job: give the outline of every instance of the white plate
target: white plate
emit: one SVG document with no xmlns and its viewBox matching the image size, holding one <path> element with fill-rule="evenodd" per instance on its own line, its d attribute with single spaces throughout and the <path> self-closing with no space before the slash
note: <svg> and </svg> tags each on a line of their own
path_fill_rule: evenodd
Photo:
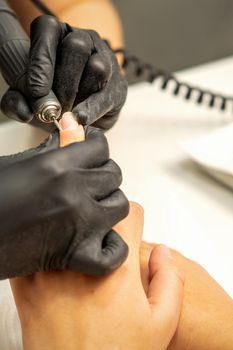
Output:
<svg viewBox="0 0 233 350">
<path fill-rule="evenodd" d="M 195 138 L 194 140 L 182 142 L 181 144 L 186 153 L 206 171 L 211 175 L 226 185 L 233 189 L 233 123 L 231 123 L 224 127 L 223 127 L 212 133 L 200 138 Z"/>
</svg>

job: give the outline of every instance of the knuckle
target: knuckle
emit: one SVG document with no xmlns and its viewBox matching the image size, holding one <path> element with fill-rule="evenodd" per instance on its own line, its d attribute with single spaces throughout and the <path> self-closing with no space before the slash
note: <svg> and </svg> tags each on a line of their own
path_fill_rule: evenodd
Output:
<svg viewBox="0 0 233 350">
<path fill-rule="evenodd" d="M 109 148 L 106 136 L 104 135 L 102 131 L 99 131 L 98 134 L 99 135 L 98 140 L 99 148 L 100 146 L 100 152 L 103 149 L 107 149 Z"/>
<path fill-rule="evenodd" d="M 119 112 L 117 111 L 112 115 L 107 115 L 102 117 L 92 124 L 97 127 L 98 127 L 104 131 L 102 132 L 104 132 L 110 129 L 117 121 L 119 116 Z"/>
<path fill-rule="evenodd" d="M 93 39 L 96 40 L 102 40 L 100 36 L 97 31 L 96 31 L 92 29 L 88 30 L 88 32 Z"/>
<path fill-rule="evenodd" d="M 48 29 L 45 27 L 55 28 L 59 27 L 59 23 L 57 19 L 53 16 L 49 15 L 41 15 L 43 16 L 39 16 L 32 21 L 31 26 L 31 31 L 33 31 L 40 27 Z"/>
<path fill-rule="evenodd" d="M 98 55 L 94 55 L 90 58 L 89 63 L 89 67 L 92 72 L 94 72 L 95 76 L 98 81 L 101 81 L 102 84 L 101 88 L 105 87 L 104 86 L 109 80 L 111 76 L 112 72 L 112 67 L 111 62 L 104 56 Z"/>
<path fill-rule="evenodd" d="M 101 130 L 97 130 L 99 131 L 96 131 L 93 142 L 94 144 L 93 146 L 95 147 L 97 154 L 105 155 L 104 156 L 107 161 L 109 158 L 109 146 L 107 140 L 107 139 Z"/>
<path fill-rule="evenodd" d="M 111 273 L 123 263 L 126 259 L 128 255 L 129 249 L 127 244 L 122 240 L 121 239 L 116 247 L 115 244 L 108 243 L 110 244 L 102 250 L 102 254 L 97 262 L 97 264 L 99 268 L 99 275 L 105 276 L 110 274 Z"/>
<path fill-rule="evenodd" d="M 36 98 L 44 96 L 48 94 L 50 90 L 49 71 L 50 73 L 50 63 L 45 61 L 42 63 L 35 62 L 37 63 L 31 63 L 27 73 L 27 86 L 32 96 Z M 44 68 L 47 66 L 47 69 Z"/>
<path fill-rule="evenodd" d="M 129 252 L 129 247 L 126 242 L 122 239 L 118 242 L 118 246 L 117 250 L 118 254 L 115 260 L 114 264 L 114 268 L 118 267 L 123 264 L 126 260 L 128 256 Z"/>
<path fill-rule="evenodd" d="M 63 41 L 63 47 L 73 51 L 74 50 L 79 54 L 81 54 L 85 56 L 89 56 L 91 53 L 91 48 L 92 44 L 90 36 L 86 32 L 82 30 L 77 30 L 79 31 L 72 32 L 66 36 L 64 40 Z"/>
<path fill-rule="evenodd" d="M 39 84 L 34 82 L 30 79 L 28 80 L 28 84 L 29 90 L 30 92 L 33 97 L 38 98 L 42 97 L 48 94 L 50 90 L 50 88 L 48 86 L 44 85 L 39 85 Z"/>
<path fill-rule="evenodd" d="M 9 115 L 8 114 L 12 109 L 13 111 L 14 102 L 12 98 L 12 95 L 10 91 L 9 93 L 9 89 L 2 97 L 0 103 L 0 108 L 5 115 Z"/>
<path fill-rule="evenodd" d="M 122 257 L 122 262 L 125 261 L 128 256 L 129 252 L 129 247 L 127 243 L 122 239 L 122 245 L 121 250 L 122 248 L 122 255 L 121 253 Z"/>
<path fill-rule="evenodd" d="M 23 122 L 30 122 L 32 118 L 33 117 L 30 109 L 26 101 L 23 96 L 19 92 L 12 90 L 8 90 L 3 96 L 0 103 L 0 108 L 5 115 L 10 118 Z"/>
<path fill-rule="evenodd" d="M 78 197 L 73 195 L 73 193 L 70 189 L 70 185 L 68 190 L 66 187 L 61 191 L 60 198 L 62 205 L 65 209 L 65 212 L 68 213 L 69 217 L 77 218 L 79 204 L 78 203 Z"/>
<path fill-rule="evenodd" d="M 121 74 L 122 88 L 122 89 L 125 95 L 127 94 L 128 90 L 128 84 L 127 79 L 123 76 Z"/>
<path fill-rule="evenodd" d="M 182 284 L 180 285 L 184 285 L 185 281 L 185 275 L 183 270 L 174 265 L 171 265 L 169 269 L 170 274 L 173 276 L 175 283 L 179 282 L 180 283 Z"/>
<path fill-rule="evenodd" d="M 48 179 L 53 180 L 60 177 L 64 174 L 65 170 L 64 166 L 63 165 L 61 161 L 60 163 L 60 157 L 58 152 L 51 152 L 51 154 L 43 154 L 41 157 L 40 164 L 40 168 L 42 175 L 44 175 L 48 177 Z"/>
<path fill-rule="evenodd" d="M 73 171 L 63 171 L 63 172 L 58 175 L 58 173 L 55 179 L 53 179 L 53 185 L 56 190 L 56 193 L 57 199 L 66 213 L 67 213 L 70 218 L 74 218 L 76 221 L 78 214 L 78 208 L 80 208 L 80 198 L 84 198 L 80 192 L 78 194 L 74 187 L 74 183 L 77 183 L 78 180 L 76 174 L 75 175 Z"/>
<path fill-rule="evenodd" d="M 128 91 L 128 83 L 125 77 L 122 76 L 120 72 L 119 74 L 119 79 L 120 79 L 117 90 L 119 91 L 119 95 L 117 96 L 121 97 L 119 99 L 119 107 L 121 108 L 124 104 L 126 100 Z"/>
<path fill-rule="evenodd" d="M 102 254 L 101 249 L 99 246 L 99 241 L 97 245 L 94 240 L 90 241 L 89 239 L 84 241 L 84 245 L 85 245 L 78 255 L 79 267 L 79 271 L 88 275 L 96 277 L 100 277 L 106 275 L 109 271 L 109 267 L 107 263 L 103 261 L 103 257 Z M 77 253 L 76 256 L 77 258 Z"/>
<path fill-rule="evenodd" d="M 64 162 L 63 159 L 58 152 L 50 151 L 51 155 L 46 154 L 41 157 L 39 170 L 40 170 L 39 176 L 45 181 L 51 190 L 50 195 L 62 211 L 68 214 L 70 218 L 76 220 L 77 216 L 77 211 L 80 206 L 80 198 L 84 199 L 83 198 L 83 191 L 81 194 L 82 188 L 78 185 L 81 181 L 79 171 L 76 171 L 67 165 L 67 162 Z"/>
<path fill-rule="evenodd" d="M 102 259 L 102 256 L 100 256 L 95 262 L 96 269 L 95 270 L 95 276 L 105 276 L 111 273 L 113 270 L 112 266 L 105 260 Z"/>
<path fill-rule="evenodd" d="M 130 207 L 129 202 L 126 196 L 123 191 L 119 190 L 118 189 L 119 193 L 119 206 L 121 210 L 122 219 L 128 216 Z"/>
<path fill-rule="evenodd" d="M 123 192 L 119 189 L 118 189 L 113 192 L 105 202 L 104 204 L 107 210 L 104 213 L 105 219 L 109 226 L 113 227 L 116 223 L 128 216 L 129 210 L 129 202 L 127 198 Z"/>
<path fill-rule="evenodd" d="M 114 183 L 119 187 L 122 182 L 122 172 L 119 166 L 111 159 L 108 162 L 108 170 L 109 174 L 113 179 Z"/>
</svg>

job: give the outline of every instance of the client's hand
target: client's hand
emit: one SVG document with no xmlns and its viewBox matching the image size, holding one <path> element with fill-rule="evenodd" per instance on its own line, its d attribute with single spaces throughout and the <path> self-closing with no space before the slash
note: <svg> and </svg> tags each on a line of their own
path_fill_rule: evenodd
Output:
<svg viewBox="0 0 233 350">
<path fill-rule="evenodd" d="M 148 288 L 145 294 L 141 281 L 139 258 L 139 249 L 143 225 L 143 210 L 136 204 L 131 204 L 130 213 L 126 219 L 117 225 L 116 231 L 120 233 L 129 245 L 129 255 L 127 261 L 116 271 L 110 276 L 103 278 L 91 278 L 77 273 L 67 272 L 41 273 L 28 278 L 15 279 L 11 281 L 15 298 L 21 321 L 25 349 L 62 350 L 80 349 L 125 350 L 137 350 L 166 349 L 174 334 L 178 324 L 182 302 L 183 288 L 183 276 L 175 266 L 168 248 L 161 246 L 152 250 L 149 260 Z"/>
<path fill-rule="evenodd" d="M 185 275 L 184 299 L 180 322 L 175 335 L 171 343 L 168 348 L 170 350 L 233 350 L 233 301 L 209 274 L 198 264 L 186 258 L 177 252 L 172 250 L 172 256 L 177 265 L 178 269 L 182 269 Z M 143 242 L 141 245 L 140 253 L 143 284 L 146 292 L 150 286 L 147 281 L 148 277 L 148 263 L 151 253 L 156 245 Z"/>
</svg>

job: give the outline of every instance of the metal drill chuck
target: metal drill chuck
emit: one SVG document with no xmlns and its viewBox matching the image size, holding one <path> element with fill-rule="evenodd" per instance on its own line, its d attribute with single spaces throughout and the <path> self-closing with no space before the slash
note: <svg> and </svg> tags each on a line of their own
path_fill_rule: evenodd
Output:
<svg viewBox="0 0 233 350">
<path fill-rule="evenodd" d="M 36 116 L 41 122 L 48 123 L 54 123 L 54 120 L 59 120 L 61 113 L 61 108 L 60 104 L 53 100 L 49 101 L 49 100 L 44 103 L 45 104 L 40 105 L 37 111 Z"/>
</svg>

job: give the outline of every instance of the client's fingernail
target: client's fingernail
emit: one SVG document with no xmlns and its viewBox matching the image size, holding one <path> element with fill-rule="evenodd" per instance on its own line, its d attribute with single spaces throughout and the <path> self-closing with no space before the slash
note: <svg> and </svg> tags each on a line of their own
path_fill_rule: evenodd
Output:
<svg viewBox="0 0 233 350">
<path fill-rule="evenodd" d="M 64 130 L 72 130 L 77 129 L 78 125 L 78 124 L 72 112 L 68 112 L 64 113 L 59 123 L 63 131 Z"/>
</svg>

